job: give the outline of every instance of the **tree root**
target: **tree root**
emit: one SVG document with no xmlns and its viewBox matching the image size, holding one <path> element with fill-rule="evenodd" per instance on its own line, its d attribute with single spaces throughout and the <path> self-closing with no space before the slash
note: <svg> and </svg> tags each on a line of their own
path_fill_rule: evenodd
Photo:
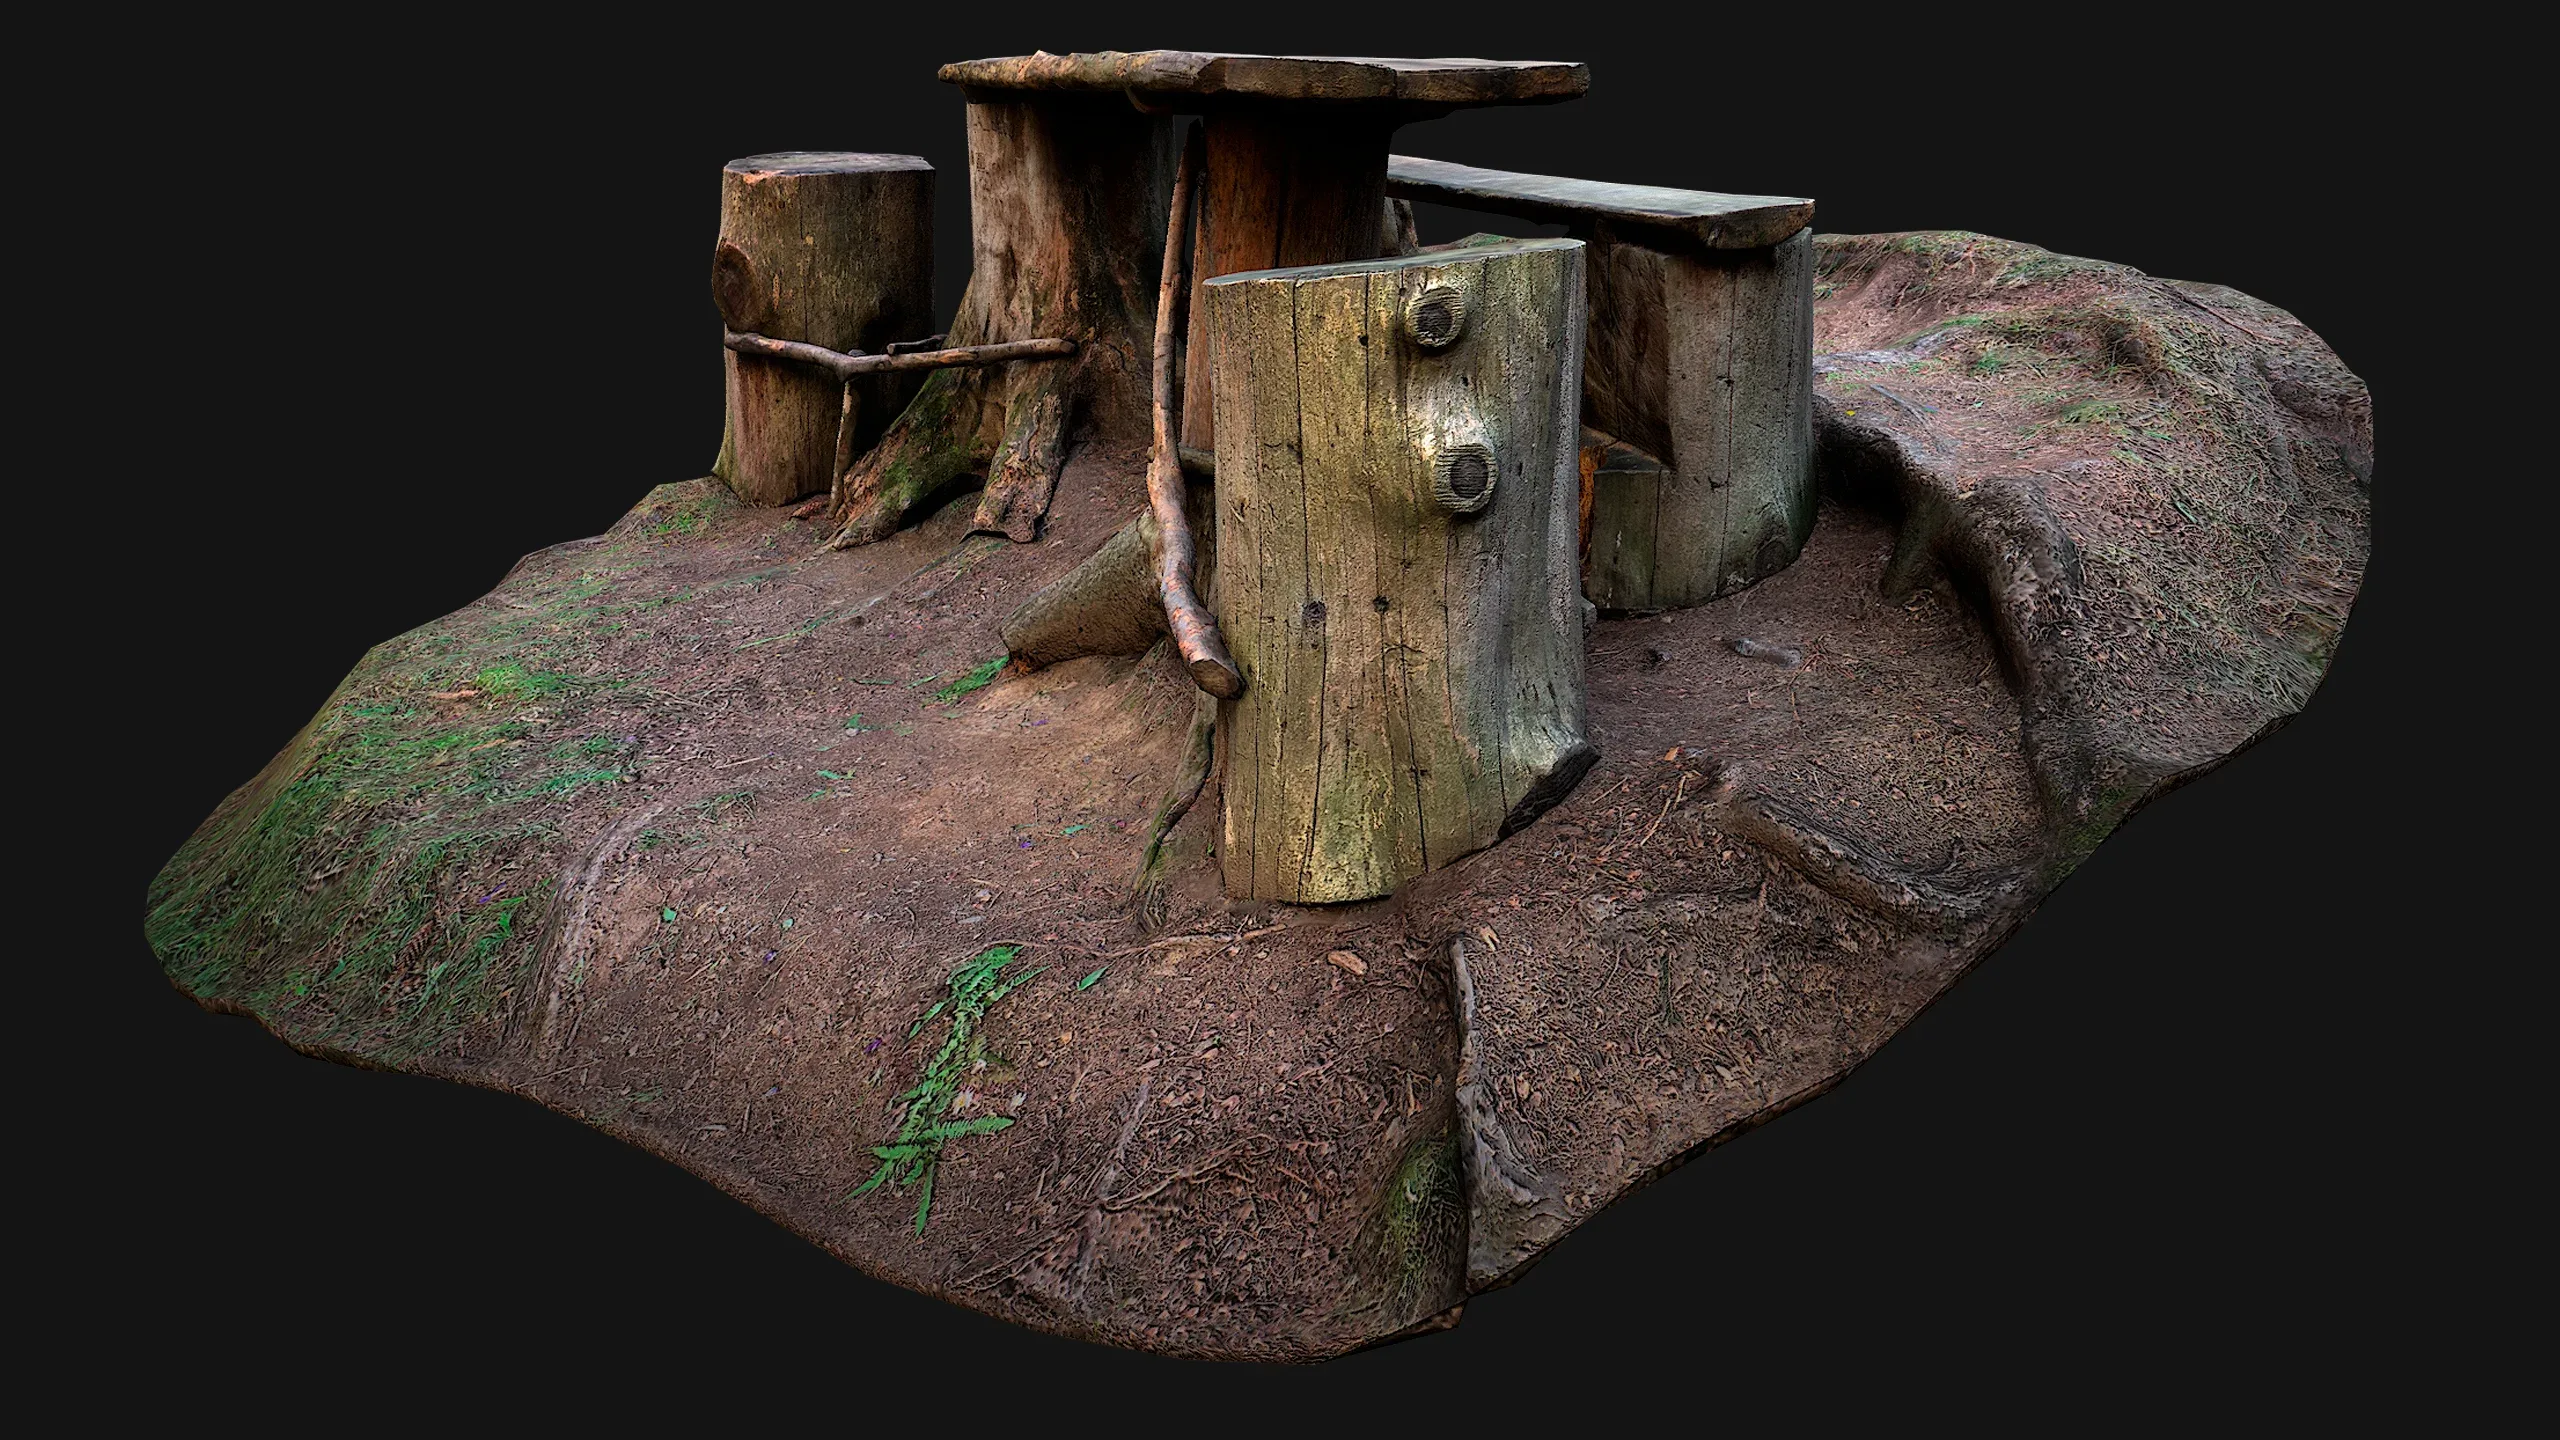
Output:
<svg viewBox="0 0 2560 1440">
<path fill-rule="evenodd" d="M 1475 983 L 1464 938 L 1451 937 L 1444 950 L 1453 1016 L 1459 1033 L 1460 1047 L 1454 1098 L 1461 1156 L 1468 1178 L 1469 1223 L 1466 1290 L 1470 1294 L 1505 1285 L 1572 1224 L 1553 1183 L 1518 1153 L 1501 1119 L 1497 1100 L 1482 1074 Z"/>
<path fill-rule="evenodd" d="M 1140 513 L 1107 540 L 1099 550 L 1064 577 L 1034 594 L 1005 621 L 999 633 L 1009 657 L 1029 671 L 1087 655 L 1127 655 L 1143 653 L 1166 633 L 1165 615 L 1155 587 L 1151 558 L 1156 522 L 1151 510 Z"/>
<path fill-rule="evenodd" d="M 1195 696 L 1195 711 L 1181 764 L 1152 821 L 1148 840 L 1132 890 L 1149 925 L 1162 923 L 1166 839 L 1203 793 L 1214 759 L 1217 699 L 1203 691 Z"/>
<path fill-rule="evenodd" d="M 986 370 L 952 370 L 933 373 L 882 438 L 859 462 L 838 477 L 831 513 L 839 518 L 839 530 L 824 548 L 841 550 L 887 538 L 898 530 L 911 510 L 982 468 L 993 449 L 980 438 L 985 404 L 985 388 L 994 376 Z"/>
<path fill-rule="evenodd" d="M 1882 918 L 1928 930 L 1943 930 L 1975 921 L 1999 908 L 2017 886 L 2019 876 L 1958 891 L 1939 887 L 1922 876 L 1906 873 L 1842 837 L 1823 829 L 1767 794 L 1756 792 L 1727 798 L 1720 807 L 1723 828 L 1752 840 L 1826 891 Z"/>
<path fill-rule="evenodd" d="M 987 470 L 987 484 L 971 526 L 976 531 L 1001 533 L 1016 543 L 1031 543 L 1047 511 L 1066 456 L 1069 407 L 1064 374 L 1033 372 L 1009 376 L 1003 440 L 996 446 Z"/>
<path fill-rule="evenodd" d="M 1993 654 L 2020 705 L 2023 744 L 2047 825 L 2066 868 L 2084 847 L 2075 837 L 2103 835 L 2120 814 L 2165 781 L 2171 769 L 2161 761 L 2102 744 L 2070 660 L 2064 634 L 2084 605 L 2080 559 L 2069 535 L 2031 481 L 2007 476 L 1968 477 L 1961 488 L 1936 453 L 1884 424 L 1846 417 L 1826 396 L 1815 396 L 1816 461 L 1824 488 L 1844 500 L 1899 514 L 1900 529 L 1879 588 L 1894 597 L 1945 579 L 1971 605 L 1990 634 Z"/>
<path fill-rule="evenodd" d="M 1140 512 L 1071 572 L 1028 598 L 999 628 L 1008 654 L 1028 672 L 1087 655 L 1142 655 L 1170 632 L 1154 558 L 1158 524 L 1153 508 Z M 1198 452 L 1184 453 L 1187 474 L 1203 482 L 1186 485 L 1185 508 L 1195 534 L 1207 534 L 1213 499 L 1204 464 L 1194 467 Z M 1206 576 L 1211 552 L 1204 549 L 1198 572 Z"/>
</svg>

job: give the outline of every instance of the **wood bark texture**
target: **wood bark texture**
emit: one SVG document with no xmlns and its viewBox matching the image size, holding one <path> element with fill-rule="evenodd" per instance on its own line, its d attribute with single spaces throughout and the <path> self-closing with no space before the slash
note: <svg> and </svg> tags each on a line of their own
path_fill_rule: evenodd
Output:
<svg viewBox="0 0 2560 1440">
<path fill-rule="evenodd" d="M 986 484 L 973 524 L 1025 543 L 1036 536 L 1072 441 L 1144 450 L 1150 437 L 1149 356 L 1156 280 L 1178 143 L 1171 119 L 1137 113 L 1124 98 L 972 91 L 966 109 L 972 225 L 973 272 L 946 342 L 950 348 L 1045 338 L 1077 341 L 1074 358 L 936 372 L 881 438 L 840 480 L 835 495 L 839 548 L 886 537 L 923 502 L 983 474 Z"/>
<path fill-rule="evenodd" d="M 1202 303 L 1202 287 L 1213 277 L 1240 272 L 1366 260 L 1384 253 L 1385 178 L 1388 144 L 1399 116 L 1384 107 L 1292 108 L 1273 105 L 1235 105 L 1207 116 L 1207 161 L 1192 264 L 1182 444 L 1215 450 L 1215 372 Z"/>
<path fill-rule="evenodd" d="M 713 296 L 727 328 L 842 351 L 874 351 L 932 330 L 934 171 L 915 156 L 837 152 L 783 152 L 731 161 L 723 170 L 720 236 L 713 265 Z M 740 499 L 778 506 L 830 488 L 846 404 L 844 383 L 827 373 L 780 358 L 725 354 L 726 432 L 716 472 Z M 872 443 L 918 386 L 913 376 L 879 373 L 854 383 L 848 448 L 855 453 Z"/>
<path fill-rule="evenodd" d="M 1625 240 L 1608 221 L 1592 226 L 1589 266 L 1590 339 L 1584 365 L 1584 414 L 1592 426 L 1643 456 L 1612 455 L 1595 476 L 1585 592 L 1603 610 L 1642 610 L 1694 605 L 1753 583 L 1792 563 L 1812 529 L 1816 500 L 1812 469 L 1810 230 L 1763 249 L 1666 251 Z"/>
<path fill-rule="evenodd" d="M 1583 621 L 1576 559 L 1579 485 L 1577 407 L 1586 310 L 1581 242 L 1526 240 L 1356 264 L 1228 275 L 1205 287 L 1218 373 L 1218 616 L 1247 688 L 1221 707 L 1219 753 L 1225 757 L 1223 873 L 1230 894 L 1296 902 L 1364 900 L 1491 844 L 1560 799 L 1597 756 L 1584 731 Z"/>
</svg>

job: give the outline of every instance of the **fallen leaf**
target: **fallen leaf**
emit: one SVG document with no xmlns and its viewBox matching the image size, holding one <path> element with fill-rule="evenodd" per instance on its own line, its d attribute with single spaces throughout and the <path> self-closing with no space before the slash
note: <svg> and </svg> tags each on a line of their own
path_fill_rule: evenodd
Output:
<svg viewBox="0 0 2560 1440">
<path fill-rule="evenodd" d="M 1499 950 L 1499 940 L 1495 933 L 1488 927 L 1479 927 L 1476 934 L 1486 945 L 1491 950 Z"/>
<path fill-rule="evenodd" d="M 1367 968 L 1364 961 L 1355 953 L 1345 950 L 1335 950 L 1328 953 L 1324 958 L 1330 963 L 1354 975 L 1364 975 Z"/>
</svg>

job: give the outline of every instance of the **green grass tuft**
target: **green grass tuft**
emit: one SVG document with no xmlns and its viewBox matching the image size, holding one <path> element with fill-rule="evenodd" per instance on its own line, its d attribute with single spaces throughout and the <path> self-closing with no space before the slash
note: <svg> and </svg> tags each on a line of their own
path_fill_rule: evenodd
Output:
<svg viewBox="0 0 2560 1440">
<path fill-rule="evenodd" d="M 1009 655 L 1000 654 L 981 663 L 959 679 L 933 693 L 930 699 L 939 702 L 949 702 L 989 685 L 1008 662 Z"/>
<path fill-rule="evenodd" d="M 573 683 L 569 676 L 529 670 L 520 664 L 509 662 L 485 667 L 474 675 L 472 685 L 490 698 L 507 699 L 547 697 L 558 693 Z"/>
</svg>

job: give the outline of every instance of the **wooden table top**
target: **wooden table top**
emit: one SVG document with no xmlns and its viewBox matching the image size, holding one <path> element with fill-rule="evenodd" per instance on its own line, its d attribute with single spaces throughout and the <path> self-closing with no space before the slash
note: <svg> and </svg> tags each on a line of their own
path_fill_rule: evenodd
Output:
<svg viewBox="0 0 2560 1440">
<path fill-rule="evenodd" d="M 939 80 L 982 89 L 1052 91 L 1133 91 L 1178 104 L 1183 100 L 1248 99 L 1297 102 L 1382 102 L 1442 108 L 1560 101 L 1581 97 L 1589 88 L 1588 66 L 1578 62 L 1432 58 L 1420 59 L 1254 55 L 1160 50 L 1017 56 L 961 61 L 941 67 Z"/>
</svg>

